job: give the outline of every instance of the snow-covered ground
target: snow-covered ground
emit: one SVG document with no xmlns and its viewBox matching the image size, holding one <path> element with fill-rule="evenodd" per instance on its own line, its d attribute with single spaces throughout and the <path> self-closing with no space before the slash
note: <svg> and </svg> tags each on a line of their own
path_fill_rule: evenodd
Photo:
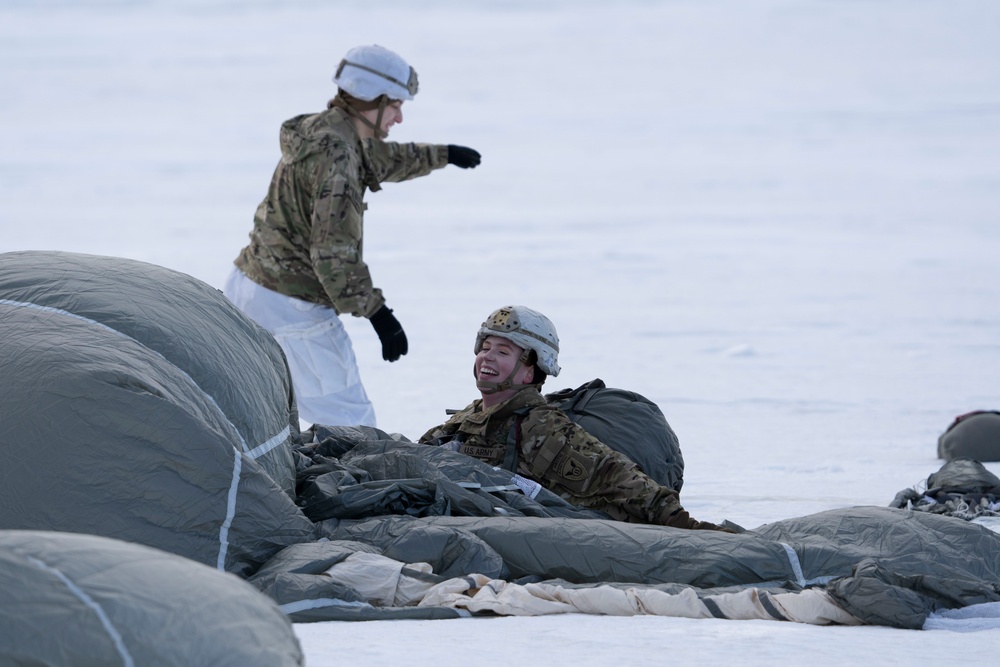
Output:
<svg viewBox="0 0 1000 667">
<path fill-rule="evenodd" d="M 0 250 L 53 249 L 130 257 L 182 270 L 219 287 L 243 243 L 278 156 L 277 126 L 291 115 L 320 109 L 334 92 L 330 77 L 343 52 L 357 44 L 380 43 L 407 57 L 420 73 L 421 90 L 392 139 L 473 145 L 484 159 L 474 172 L 451 168 L 368 196 L 366 258 L 410 339 L 410 354 L 392 365 L 381 361 L 376 336 L 366 321 L 347 321 L 381 428 L 415 437 L 476 396 L 470 372 L 474 329 L 498 305 L 521 302 L 549 314 L 561 332 L 563 373 L 546 387 L 555 390 L 597 377 L 658 401 L 680 438 L 687 466 L 682 501 L 696 518 L 748 526 L 848 505 L 883 504 L 939 468 L 935 440 L 958 413 L 1000 406 L 1000 5 L 992 0 L 621 0 L 448 0 L 343 2 L 255 0 L 0 0 Z M 557 617 L 296 625 L 311 667 L 339 664 L 457 665 L 545 660 L 556 664 L 605 665 L 628 655 L 678 664 L 904 664 L 995 659 L 1000 647 L 1000 629 L 973 633 L 803 626 L 787 623 L 561 616 Z"/>
</svg>

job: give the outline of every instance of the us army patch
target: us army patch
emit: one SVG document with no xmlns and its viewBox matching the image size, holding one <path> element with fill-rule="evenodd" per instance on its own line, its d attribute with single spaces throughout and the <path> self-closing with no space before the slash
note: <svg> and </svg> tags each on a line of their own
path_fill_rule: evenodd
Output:
<svg viewBox="0 0 1000 667">
<path fill-rule="evenodd" d="M 463 445 L 458 451 L 469 456 L 482 459 L 493 459 L 497 453 L 497 449 L 489 447 L 480 447 L 469 445 Z"/>
</svg>

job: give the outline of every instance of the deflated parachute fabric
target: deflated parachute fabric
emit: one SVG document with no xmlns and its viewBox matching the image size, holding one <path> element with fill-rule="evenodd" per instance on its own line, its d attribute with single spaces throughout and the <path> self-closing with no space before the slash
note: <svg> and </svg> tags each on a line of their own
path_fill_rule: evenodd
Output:
<svg viewBox="0 0 1000 667">
<path fill-rule="evenodd" d="M 988 470 L 979 461 L 959 458 L 948 461 L 939 470 L 928 477 L 925 483 L 905 489 L 897 493 L 890 506 L 952 516 L 985 524 L 995 522 L 1000 515 L 1000 479 Z"/>
<path fill-rule="evenodd" d="M 0 365 L 5 391 L 0 393 L 0 464 L 5 482 L 0 486 L 0 529 L 52 530 L 95 534 L 148 545 L 245 576 L 286 545 L 312 539 L 314 528 L 267 469 L 276 470 L 280 479 L 292 475 L 292 454 L 284 443 L 289 425 L 287 378 L 280 380 L 284 363 L 263 336 L 216 292 L 184 275 L 132 261 L 55 253 L 14 253 L 0 256 Z M 280 441 L 265 453 L 260 447 L 265 433 Z M 210 376 L 218 371 L 231 385 Z M 248 442 L 239 429 L 259 439 Z"/>
<path fill-rule="evenodd" d="M 68 533 L 0 530 L 0 665 L 177 665 L 213 667 L 278 667 L 303 665 L 304 659 L 292 626 L 273 601 L 236 577 L 160 550 L 101 537 Z"/>
<path fill-rule="evenodd" d="M 343 429 L 313 446 L 313 465 L 300 471 L 301 501 L 329 542 L 290 546 L 250 580 L 272 594 L 295 621 L 397 618 L 407 610 L 439 615 L 444 607 L 454 611 L 522 614 L 575 612 L 611 614 L 640 613 L 741 619 L 764 618 L 813 623 L 866 623 L 919 629 L 929 612 L 1000 600 L 1000 535 L 958 519 L 892 508 L 854 507 L 785 520 L 737 535 L 609 521 L 592 513 L 560 514 L 558 505 L 529 508 L 530 498 L 517 505 L 505 502 L 510 473 L 443 449 L 389 439 L 386 434 Z M 434 584 L 414 608 L 385 605 L 383 593 L 369 600 L 369 582 L 350 563 L 373 554 L 398 561 L 398 587 L 410 589 L 410 578 Z M 311 580 L 344 593 L 342 597 L 314 594 Z M 429 579 L 424 563 L 438 580 Z"/>
<path fill-rule="evenodd" d="M 502 561 L 502 568 L 482 569 L 483 576 L 457 583 L 459 589 L 476 598 L 476 603 L 454 602 L 465 609 L 506 613 L 501 602 L 483 606 L 483 597 L 498 594 L 497 584 L 480 597 L 485 582 L 496 579 L 519 584 L 543 584 L 553 588 L 540 595 L 576 605 L 563 611 L 621 614 L 621 600 L 602 608 L 591 607 L 603 598 L 557 592 L 564 589 L 609 587 L 627 591 L 633 613 L 668 613 L 678 605 L 659 594 L 687 596 L 689 607 L 695 595 L 702 605 L 697 610 L 678 614 L 691 617 L 766 618 L 814 623 L 855 622 L 919 629 L 931 611 L 1000 601 L 1000 535 L 979 526 L 949 517 L 875 507 L 858 507 L 821 513 L 777 523 L 738 535 L 618 523 L 613 521 L 552 518 L 386 517 L 327 526 L 331 540 L 368 542 L 403 563 L 428 562 L 437 572 L 449 565 L 446 551 L 433 552 L 433 530 L 454 536 L 469 535 L 465 542 L 495 549 Z M 807 601 L 796 602 L 785 594 L 808 591 Z M 463 553 L 459 544 L 447 544 L 450 554 Z M 430 597 L 420 604 L 441 604 L 441 598 Z"/>
<path fill-rule="evenodd" d="M 914 629 L 921 628 L 930 611 L 1000 601 L 1000 535 L 985 528 L 956 518 L 888 508 L 857 507 L 777 522 L 757 529 L 755 533 L 767 538 L 793 543 L 800 554 L 803 572 L 836 574 L 837 578 L 826 585 L 827 591 L 847 611 L 867 623 Z M 849 564 L 852 571 L 846 575 L 840 570 Z"/>
<path fill-rule="evenodd" d="M 310 432 L 319 443 L 300 447 L 298 451 L 308 456 L 313 465 L 299 471 L 297 503 L 312 521 L 363 518 L 388 514 L 405 514 L 411 516 L 454 515 L 465 516 L 564 516 L 580 518 L 609 518 L 603 513 L 574 506 L 533 482 L 444 448 L 421 445 L 392 438 L 387 434 L 371 427 L 314 427 Z M 519 485 L 532 485 L 530 498 L 523 493 Z"/>
<path fill-rule="evenodd" d="M 294 466 L 288 444 L 298 431 L 298 418 L 284 355 L 271 336 L 229 303 L 220 291 L 185 274 L 151 264 L 120 258 L 57 252 L 26 251 L 0 254 L 0 300 L 26 308 L 51 309 L 73 315 L 96 326 L 100 324 L 153 351 L 191 377 L 192 387 L 214 402 L 241 439 L 241 447 L 290 495 L 294 494 Z"/>
</svg>

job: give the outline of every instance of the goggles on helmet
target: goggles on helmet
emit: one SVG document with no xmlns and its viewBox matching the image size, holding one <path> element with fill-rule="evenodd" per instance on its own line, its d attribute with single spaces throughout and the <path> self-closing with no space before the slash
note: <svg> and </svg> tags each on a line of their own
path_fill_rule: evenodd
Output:
<svg viewBox="0 0 1000 667">
<path fill-rule="evenodd" d="M 346 58 L 341 60 L 335 75 L 335 79 L 339 78 L 345 66 L 349 66 L 364 70 L 376 75 L 397 85 L 406 90 L 412 98 L 417 94 L 419 85 L 417 73 L 414 68 L 410 65 L 408 79 L 405 83 L 381 71 L 356 62 L 348 61 Z"/>
</svg>

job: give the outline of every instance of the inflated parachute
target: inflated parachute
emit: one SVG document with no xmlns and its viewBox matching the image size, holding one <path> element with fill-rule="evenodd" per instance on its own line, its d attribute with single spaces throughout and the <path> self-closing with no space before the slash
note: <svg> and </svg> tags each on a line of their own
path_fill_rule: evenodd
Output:
<svg viewBox="0 0 1000 667">
<path fill-rule="evenodd" d="M 239 575 L 252 571 L 283 546 L 311 538 L 313 527 L 293 503 L 295 466 L 289 443 L 299 432 L 284 355 L 271 337 L 229 303 L 219 291 L 180 272 L 132 260 L 56 252 L 19 252 L 0 255 L 0 363 L 5 391 L 0 392 L 0 459 L 4 483 L 0 485 L 0 529 L 34 529 L 90 533 L 157 547 Z"/>
<path fill-rule="evenodd" d="M 270 667 L 303 665 L 303 655 L 291 625 L 273 601 L 239 578 L 175 555 L 138 545 L 90 535 L 36 531 L 0 531 L 0 665 L 177 665 L 213 667 Z"/>
</svg>

